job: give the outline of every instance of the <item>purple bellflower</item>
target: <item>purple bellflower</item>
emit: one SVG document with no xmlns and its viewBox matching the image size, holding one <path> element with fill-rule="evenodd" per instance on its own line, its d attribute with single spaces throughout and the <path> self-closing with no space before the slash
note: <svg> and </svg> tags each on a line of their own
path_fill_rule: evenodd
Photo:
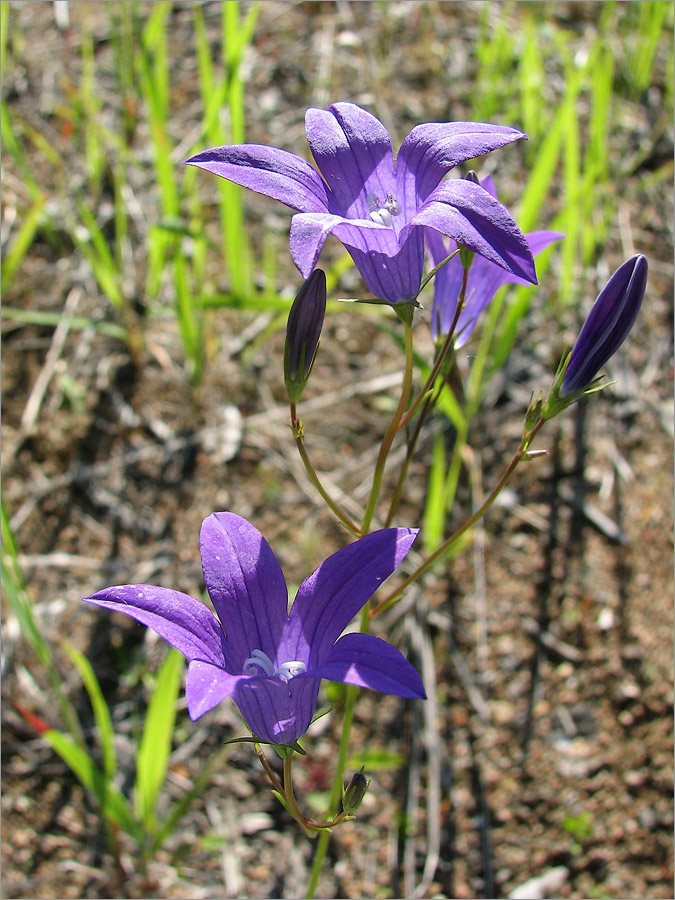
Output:
<svg viewBox="0 0 675 900">
<path fill-rule="evenodd" d="M 644 255 L 639 254 L 624 262 L 612 275 L 597 297 L 583 325 L 569 358 L 559 391 L 560 397 L 565 397 L 588 386 L 598 372 L 623 343 L 635 322 L 646 288 L 648 265 Z"/>
<path fill-rule="evenodd" d="M 377 118 L 353 103 L 339 102 L 326 109 L 309 108 L 305 119 L 307 139 L 319 172 L 301 157 L 283 150 L 256 144 L 229 145 L 206 150 L 185 161 L 280 201 L 295 210 L 290 231 L 290 254 L 305 279 L 312 272 L 328 234 L 335 234 L 347 248 L 369 290 L 380 300 L 391 304 L 412 302 L 419 291 L 424 267 L 424 229 L 432 229 L 453 239 L 515 275 L 536 284 L 534 264 L 527 243 L 510 213 L 487 192 L 465 179 L 441 180 L 453 167 L 527 136 L 512 127 L 484 123 L 456 122 L 419 124 L 408 133 L 401 146 L 395 162 L 389 134 Z"/>
<path fill-rule="evenodd" d="M 317 350 L 326 310 L 326 282 L 325 273 L 320 269 L 316 269 L 304 283 L 298 292 L 290 310 L 287 326 L 284 360 L 284 376 L 289 400 L 296 403 L 299 399 L 309 378 Z"/>
<path fill-rule="evenodd" d="M 492 300 L 499 288 L 508 283 L 519 284 L 529 284 L 528 280 L 506 270 L 483 256 L 475 258 L 469 272 L 464 307 L 459 316 L 455 331 L 455 347 L 460 348 L 467 343 L 480 316 Z M 436 273 L 434 284 L 435 288 L 431 320 L 432 335 L 436 341 L 447 335 L 453 321 L 463 279 L 463 266 L 458 253 Z M 426 234 L 428 248 L 433 266 L 437 265 L 458 247 L 454 240 L 446 241 L 438 231 L 428 227 Z M 533 257 L 537 255 L 554 241 L 563 238 L 562 234 L 551 231 L 536 231 L 524 235 Z M 496 200 L 497 195 L 492 177 L 487 175 L 480 183 L 481 188 Z"/>
<path fill-rule="evenodd" d="M 224 511 L 208 516 L 201 525 L 200 544 L 204 580 L 218 618 L 201 601 L 175 590 L 147 585 L 126 585 L 107 588 L 85 599 L 92 604 L 126 614 L 152 629 L 189 659 L 186 694 L 189 715 L 194 721 L 227 697 L 233 698 L 255 738 L 275 744 L 292 744 L 307 731 L 315 711 L 320 680 L 325 678 L 409 698 L 425 698 L 421 676 L 395 647 L 369 634 L 340 634 L 380 585 L 400 564 L 416 537 L 416 530 L 401 528 L 384 529 L 366 536 L 331 555 L 302 584 L 288 614 L 287 588 L 279 562 L 260 532 L 242 517 Z"/>
</svg>

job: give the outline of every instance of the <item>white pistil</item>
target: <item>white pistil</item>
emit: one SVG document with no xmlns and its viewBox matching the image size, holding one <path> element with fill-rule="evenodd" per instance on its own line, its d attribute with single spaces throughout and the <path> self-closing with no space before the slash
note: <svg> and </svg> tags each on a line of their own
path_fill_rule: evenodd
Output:
<svg viewBox="0 0 675 900">
<path fill-rule="evenodd" d="M 243 671 L 243 675 L 258 675 L 261 669 L 266 676 L 271 677 L 278 676 L 283 682 L 287 682 L 295 676 L 305 672 L 307 668 L 305 663 L 299 660 L 291 660 L 282 664 L 275 670 L 273 663 L 269 656 L 260 649 L 254 649 L 249 658 L 244 662 Z"/>
<path fill-rule="evenodd" d="M 274 675 L 274 666 L 269 656 L 259 649 L 254 649 L 250 657 L 245 662 L 243 668 L 243 674 L 248 675 L 255 675 L 259 673 L 255 669 L 260 669 L 268 676 Z"/>
</svg>

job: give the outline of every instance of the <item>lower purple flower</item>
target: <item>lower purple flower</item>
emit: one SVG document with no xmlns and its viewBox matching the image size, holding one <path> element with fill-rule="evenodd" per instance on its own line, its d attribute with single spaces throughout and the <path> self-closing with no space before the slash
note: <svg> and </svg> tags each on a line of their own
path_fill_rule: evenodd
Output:
<svg viewBox="0 0 675 900">
<path fill-rule="evenodd" d="M 286 583 L 278 560 L 259 531 L 246 520 L 232 513 L 223 512 L 210 515 L 202 523 L 200 543 L 204 579 L 218 618 L 200 601 L 179 591 L 148 585 L 126 585 L 108 588 L 84 599 L 101 607 L 126 614 L 155 631 L 189 660 L 186 694 L 189 715 L 194 721 L 229 696 L 235 701 L 254 737 L 276 744 L 291 744 L 307 731 L 315 712 L 320 680 L 324 678 L 403 697 L 425 699 L 425 692 L 419 673 L 392 645 L 369 634 L 340 634 L 386 578 L 397 568 L 415 539 L 418 530 L 403 528 L 384 529 L 366 536 L 330 556 L 301 584 L 289 614 Z"/>
</svg>

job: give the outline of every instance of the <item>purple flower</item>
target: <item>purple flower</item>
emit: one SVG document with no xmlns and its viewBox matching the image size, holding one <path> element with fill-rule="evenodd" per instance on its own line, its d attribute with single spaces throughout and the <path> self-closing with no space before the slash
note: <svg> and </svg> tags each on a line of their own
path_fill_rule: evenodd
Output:
<svg viewBox="0 0 675 900">
<path fill-rule="evenodd" d="M 280 564 L 260 532 L 244 519 L 228 512 L 210 514 L 201 525 L 200 544 L 204 579 L 218 618 L 200 601 L 175 590 L 147 585 L 128 585 L 106 588 L 85 601 L 128 615 L 155 631 L 190 660 L 185 691 L 189 714 L 194 721 L 227 697 L 233 697 L 254 736 L 276 744 L 291 744 L 307 731 L 315 710 L 321 677 L 410 698 L 426 697 L 420 675 L 392 645 L 368 634 L 339 634 L 406 555 L 418 532 L 401 527 L 377 531 L 342 549 L 323 562 L 300 586 L 289 615 L 287 611 L 287 590 Z"/>
<path fill-rule="evenodd" d="M 495 124 L 460 122 L 420 124 L 411 130 L 402 143 L 395 163 L 389 134 L 377 118 L 353 103 L 339 102 L 324 110 L 310 107 L 306 114 L 306 136 L 320 173 L 300 157 L 283 150 L 255 144 L 232 145 L 206 150 L 186 161 L 280 201 L 298 212 L 292 219 L 290 238 L 291 256 L 305 279 L 314 267 L 327 236 L 334 233 L 348 249 L 368 288 L 375 296 L 388 303 L 413 301 L 420 289 L 424 260 L 423 232 L 425 227 L 450 237 L 512 273 L 536 284 L 534 265 L 527 243 L 511 215 L 499 202 L 476 185 L 462 179 L 440 182 L 444 175 L 459 164 L 527 136 L 515 129 Z"/>
<path fill-rule="evenodd" d="M 316 269 L 304 283 L 297 294 L 290 311 L 288 320 L 284 359 L 284 372 L 286 387 L 290 401 L 295 403 L 299 399 L 309 378 L 314 361 L 324 320 L 326 305 L 326 282 L 325 273 L 320 269 Z"/>
<path fill-rule="evenodd" d="M 460 348 L 467 343 L 479 317 L 492 300 L 499 288 L 508 283 L 527 284 L 529 282 L 481 256 L 475 259 L 469 271 L 464 309 L 460 313 L 455 331 L 455 347 Z M 435 276 L 435 288 L 431 320 L 432 333 L 435 341 L 446 335 L 451 327 L 463 279 L 463 267 L 459 253 L 441 268 Z M 457 248 L 456 242 L 452 240 L 448 243 L 436 230 L 427 229 L 427 243 L 433 266 L 437 265 Z M 551 231 L 536 231 L 524 235 L 533 257 L 537 255 L 554 241 L 563 238 L 562 234 Z M 481 182 L 481 188 L 496 200 L 497 196 L 492 177 L 487 175 Z"/>
<path fill-rule="evenodd" d="M 559 392 L 560 397 L 567 396 L 587 386 L 601 368 L 622 344 L 630 331 L 638 314 L 645 291 L 648 271 L 646 256 L 639 254 L 624 262 L 613 274 L 596 299 L 584 323 L 570 355 Z"/>
</svg>

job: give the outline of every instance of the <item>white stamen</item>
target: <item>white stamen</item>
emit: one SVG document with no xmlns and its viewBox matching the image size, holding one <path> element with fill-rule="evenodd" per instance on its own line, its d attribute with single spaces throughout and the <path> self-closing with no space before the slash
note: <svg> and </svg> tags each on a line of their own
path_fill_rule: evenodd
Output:
<svg viewBox="0 0 675 900">
<path fill-rule="evenodd" d="M 374 192 L 370 192 L 367 196 L 367 201 L 369 208 L 370 212 L 377 211 L 380 207 L 379 197 Z"/>
<path fill-rule="evenodd" d="M 400 214 L 400 207 L 397 200 L 396 200 L 391 192 L 387 192 L 386 200 L 384 206 L 389 212 L 392 216 L 396 216 Z"/>
<path fill-rule="evenodd" d="M 390 213 L 387 208 L 383 208 L 379 210 L 379 215 L 383 225 L 390 227 L 392 226 L 392 217 Z"/>
</svg>

